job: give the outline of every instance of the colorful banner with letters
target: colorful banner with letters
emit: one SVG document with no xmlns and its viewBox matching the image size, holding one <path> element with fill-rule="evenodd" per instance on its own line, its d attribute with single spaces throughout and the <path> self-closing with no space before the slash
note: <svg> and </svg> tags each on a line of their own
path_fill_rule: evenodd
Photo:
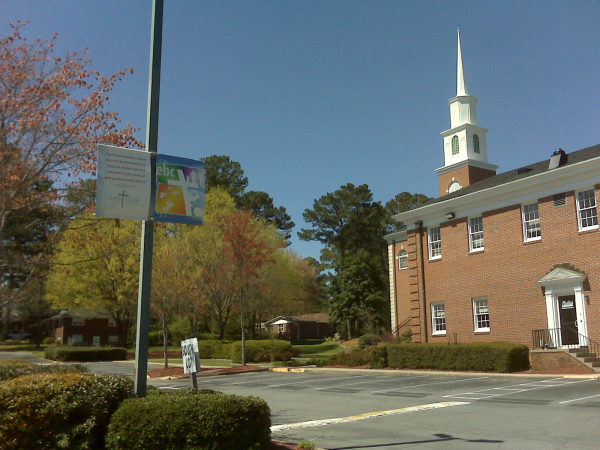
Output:
<svg viewBox="0 0 600 450">
<path fill-rule="evenodd" d="M 158 154 L 156 158 L 157 190 L 155 221 L 175 223 L 194 224 L 202 224 L 204 215 L 206 194 L 205 185 L 206 174 L 203 161 L 194 160 Z"/>
</svg>

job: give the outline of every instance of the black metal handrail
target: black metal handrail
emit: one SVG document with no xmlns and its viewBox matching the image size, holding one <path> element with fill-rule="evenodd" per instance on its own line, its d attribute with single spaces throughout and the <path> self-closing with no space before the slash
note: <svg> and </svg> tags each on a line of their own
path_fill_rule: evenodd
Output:
<svg viewBox="0 0 600 450">
<path fill-rule="evenodd" d="M 588 337 L 579 333 L 577 330 L 570 328 L 557 328 L 551 329 L 532 330 L 533 346 L 534 349 L 547 348 L 556 348 L 560 347 L 575 348 L 586 348 L 589 353 L 594 353 L 598 358 L 600 355 L 600 344 L 594 341 Z"/>
</svg>

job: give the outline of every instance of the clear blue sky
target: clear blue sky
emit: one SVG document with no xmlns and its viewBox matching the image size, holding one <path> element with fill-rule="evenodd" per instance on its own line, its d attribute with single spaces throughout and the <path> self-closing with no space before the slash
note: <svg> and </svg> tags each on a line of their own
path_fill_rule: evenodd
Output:
<svg viewBox="0 0 600 450">
<path fill-rule="evenodd" d="M 479 125 L 488 128 L 489 161 L 504 171 L 545 159 L 559 146 L 569 152 L 600 143 L 600 4 L 597 0 L 565 1 L 409 1 L 284 1 L 219 1 L 165 0 L 159 143 L 161 153 L 197 159 L 211 155 L 227 155 L 240 162 L 250 182 L 249 189 L 266 191 L 290 213 L 296 224 L 292 247 L 304 256 L 318 257 L 320 245 L 298 241 L 295 232 L 306 226 L 301 215 L 319 197 L 348 183 L 369 185 L 376 199 L 384 203 L 403 190 L 436 196 L 439 188 L 435 169 L 444 165 L 441 132 L 449 128 L 448 100 L 456 93 L 456 30 L 460 27 L 465 70 L 469 93 L 478 97 Z M 123 120 L 142 128 L 139 138 L 145 137 L 151 10 L 151 0 L 0 0 L 0 33 L 9 34 L 8 21 L 32 20 L 24 33 L 31 38 L 59 33 L 58 53 L 89 47 L 96 69 L 107 75 L 127 66 L 136 70 L 115 89 L 111 104 Z"/>
</svg>

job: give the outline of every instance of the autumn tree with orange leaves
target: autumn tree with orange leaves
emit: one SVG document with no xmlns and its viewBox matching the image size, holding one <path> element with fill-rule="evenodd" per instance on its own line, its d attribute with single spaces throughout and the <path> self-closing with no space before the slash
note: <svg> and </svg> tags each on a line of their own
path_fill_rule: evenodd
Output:
<svg viewBox="0 0 600 450">
<path fill-rule="evenodd" d="M 242 365 L 246 365 L 246 354 L 245 349 L 246 333 L 244 320 L 250 293 L 261 286 L 256 286 L 260 281 L 260 270 L 264 265 L 275 263 L 274 254 L 278 249 L 285 246 L 283 240 L 269 227 L 265 228 L 264 222 L 256 219 L 251 211 L 232 211 L 215 215 L 215 224 L 221 231 L 225 245 L 223 249 L 229 260 L 233 269 L 234 279 L 233 279 L 236 296 L 239 302 L 242 339 Z"/>
<path fill-rule="evenodd" d="M 27 23 L 17 22 L 10 25 L 14 33 L 0 39 L 0 263 L 1 288 L 0 308 L 15 298 L 44 262 L 53 247 L 54 240 L 60 230 L 79 209 L 67 208 L 66 196 L 73 195 L 84 178 L 95 175 L 97 144 L 104 144 L 135 148 L 143 146 L 133 135 L 136 130 L 129 124 L 122 128 L 117 113 L 106 109 L 113 86 L 127 73 L 123 71 L 106 77 L 90 68 L 92 62 L 87 50 L 54 57 L 55 35 L 49 39 L 38 39 L 30 43 L 21 33 Z M 48 237 L 35 255 L 19 258 L 19 247 L 10 244 L 13 235 L 31 228 L 44 229 Z M 8 225 L 22 222 L 13 218 L 32 217 L 17 229 Z M 51 216 L 53 221 L 45 227 L 44 216 Z M 18 280 L 12 286 L 7 280 Z"/>
</svg>

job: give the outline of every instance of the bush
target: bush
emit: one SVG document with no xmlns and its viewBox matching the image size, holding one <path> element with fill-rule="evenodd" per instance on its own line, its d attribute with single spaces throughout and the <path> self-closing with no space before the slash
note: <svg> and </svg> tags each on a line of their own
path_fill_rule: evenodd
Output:
<svg viewBox="0 0 600 450">
<path fill-rule="evenodd" d="M 219 340 L 199 340 L 199 350 L 201 359 L 230 359 L 231 353 L 230 344 Z"/>
<path fill-rule="evenodd" d="M 124 399 L 133 397 L 133 382 L 125 377 L 102 376 L 89 374 L 72 374 L 61 374 L 29 375 L 0 383 L 0 449 L 7 450 L 68 448 L 69 449 L 104 449 L 104 438 L 112 413 L 116 411 Z"/>
<path fill-rule="evenodd" d="M 279 361 L 290 361 L 293 355 L 292 344 L 286 341 L 276 340 L 246 340 L 246 362 L 251 363 Z M 231 344 L 231 360 L 235 363 L 241 363 L 242 356 L 241 345 L 242 343 L 238 341 Z"/>
<path fill-rule="evenodd" d="M 372 346 L 377 344 L 381 341 L 381 337 L 379 335 L 375 334 L 365 334 L 359 337 L 359 349 L 363 349 L 369 346 Z"/>
<path fill-rule="evenodd" d="M 331 356 L 329 360 L 329 365 L 337 365 L 349 367 L 365 366 L 369 368 L 387 368 L 387 344 L 379 344 L 379 345 L 368 347 L 364 349 L 353 349 L 352 351 L 344 353 L 338 353 Z"/>
<path fill-rule="evenodd" d="M 106 438 L 107 450 L 163 450 L 168 449 L 227 450 L 267 450 L 270 443 L 270 410 L 265 401 L 255 397 L 243 397 L 207 391 L 184 390 L 179 391 L 149 391 L 147 398 L 142 398 L 126 400 L 118 411 L 112 417 Z"/>
<path fill-rule="evenodd" d="M 51 365 L 37 365 L 37 364 L 20 360 L 0 360 L 0 381 L 4 381 L 27 375 L 54 373 L 86 373 L 88 368 L 78 365 L 53 364 Z"/>
<path fill-rule="evenodd" d="M 525 370 L 529 369 L 529 350 L 527 346 L 507 343 L 477 343 L 475 344 L 460 344 L 456 345 L 438 344 L 397 344 L 388 346 L 388 361 L 390 367 L 395 368 L 450 370 L 496 372 L 512 372 Z"/>
<path fill-rule="evenodd" d="M 107 361 L 126 360 L 127 353 L 127 349 L 123 348 L 101 347 L 46 347 L 44 350 L 45 358 L 57 361 L 76 361 L 80 362 L 103 361 Z"/>
</svg>

